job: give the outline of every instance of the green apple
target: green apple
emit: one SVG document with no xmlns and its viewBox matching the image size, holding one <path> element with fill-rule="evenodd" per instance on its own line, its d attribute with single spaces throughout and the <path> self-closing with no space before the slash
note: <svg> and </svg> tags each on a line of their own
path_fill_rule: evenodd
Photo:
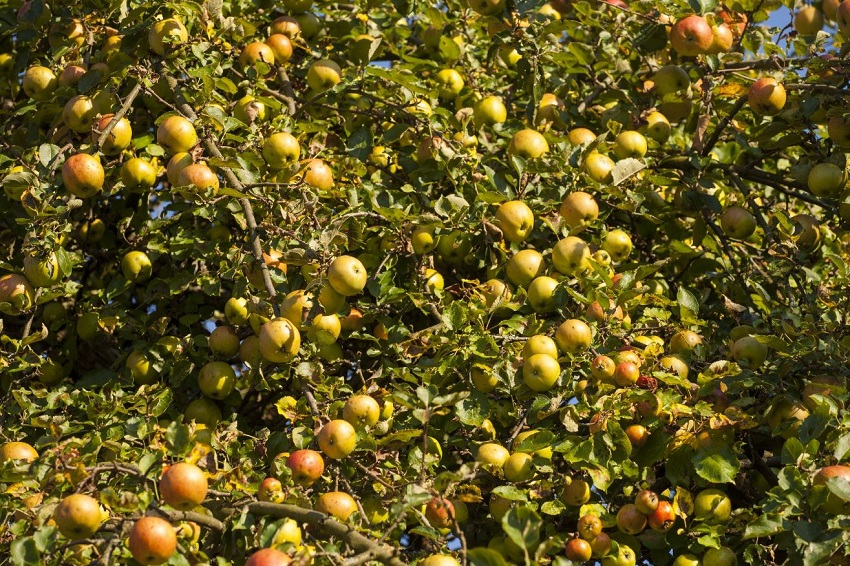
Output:
<svg viewBox="0 0 850 566">
<path fill-rule="evenodd" d="M 502 203 L 496 213 L 496 223 L 502 231 L 504 237 L 508 242 L 517 243 L 526 240 L 532 231 L 534 224 L 534 215 L 531 209 L 524 202 L 517 200 Z"/>
</svg>

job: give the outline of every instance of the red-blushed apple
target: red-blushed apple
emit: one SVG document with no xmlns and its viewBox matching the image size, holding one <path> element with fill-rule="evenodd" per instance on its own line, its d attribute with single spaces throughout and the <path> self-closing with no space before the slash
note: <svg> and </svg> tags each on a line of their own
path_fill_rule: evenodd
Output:
<svg viewBox="0 0 850 566">
<path fill-rule="evenodd" d="M 670 34 L 670 42 L 672 47 L 682 56 L 695 56 L 705 54 L 711 48 L 713 40 L 713 35 L 711 27 L 704 17 L 697 15 L 689 15 L 677 21 L 672 27 Z"/>
<path fill-rule="evenodd" d="M 177 548 L 177 536 L 174 527 L 166 520 L 159 517 L 145 516 L 136 521 L 129 533 L 128 545 L 134 559 L 144 565 L 158 565 L 166 563 L 173 555 Z"/>
<path fill-rule="evenodd" d="M 291 558 L 285 553 L 279 550 L 271 548 L 267 548 L 256 551 L 252 554 L 245 563 L 245 566 L 288 566 L 291 562 Z"/>
<path fill-rule="evenodd" d="M 202 503 L 206 497 L 208 486 L 208 481 L 205 473 L 196 465 L 184 462 L 180 462 L 169 466 L 161 478 L 159 484 L 160 495 L 165 503 L 176 509 L 186 511 L 193 509 Z"/>
<path fill-rule="evenodd" d="M 770 77 L 766 77 L 758 80 L 752 84 L 748 92 L 748 102 L 754 113 L 764 116 L 773 116 L 777 114 L 784 108 L 786 101 L 786 92 L 784 86 L 780 84 L 774 79 Z"/>
<path fill-rule="evenodd" d="M 286 465 L 291 471 L 293 480 L 297 485 L 308 487 L 314 484 L 322 475 L 324 471 L 324 459 L 320 453 L 310 449 L 299 449 L 290 454 L 286 461 Z"/>
<path fill-rule="evenodd" d="M 640 512 L 634 504 L 626 504 L 621 507 L 617 514 L 616 519 L 617 526 L 619 530 L 627 534 L 634 535 L 641 533 L 646 528 L 647 522 L 647 516 Z"/>
<path fill-rule="evenodd" d="M 328 457 L 332 459 L 343 459 L 353 452 L 357 445 L 357 436 L 355 428 L 346 420 L 338 419 L 331 421 L 323 426 L 317 435 L 317 441 L 322 452 Z"/>
<path fill-rule="evenodd" d="M 341 491 L 326 492 L 318 497 L 314 508 L 320 512 L 324 513 L 344 522 L 348 520 L 351 515 L 358 510 L 356 502 L 350 494 Z"/>
</svg>

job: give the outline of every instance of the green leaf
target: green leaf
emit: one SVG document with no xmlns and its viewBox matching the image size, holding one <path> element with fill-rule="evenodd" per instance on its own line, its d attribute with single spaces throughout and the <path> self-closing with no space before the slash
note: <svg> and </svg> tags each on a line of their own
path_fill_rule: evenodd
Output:
<svg viewBox="0 0 850 566">
<path fill-rule="evenodd" d="M 27 566 L 40 563 L 40 555 L 37 549 L 34 539 L 30 537 L 15 539 L 11 544 L 11 555 L 12 563 L 16 566 Z"/>
<path fill-rule="evenodd" d="M 850 450 L 850 432 L 849 432 L 842 435 L 838 440 L 835 447 L 834 454 L 835 459 L 839 462 L 843 461 L 846 456 Z"/>
<path fill-rule="evenodd" d="M 695 454 L 693 460 L 694 468 L 697 474 L 704 479 L 712 483 L 734 483 L 737 474 L 740 468 L 740 463 L 736 455 L 729 446 L 724 445 L 719 448 L 713 447 L 709 449 L 701 448 Z"/>
<path fill-rule="evenodd" d="M 754 538 L 767 537 L 780 533 L 788 529 L 787 528 L 782 518 L 777 514 L 764 514 L 746 526 L 742 539 L 743 541 L 750 540 Z"/>
<path fill-rule="evenodd" d="M 830 492 L 839 498 L 844 501 L 850 501 L 850 481 L 842 477 L 834 477 L 827 480 L 826 484 Z"/>
<path fill-rule="evenodd" d="M 689 310 L 694 315 L 699 312 L 699 303 L 694 295 L 682 286 L 679 286 L 677 293 L 677 301 L 681 308 Z"/>
<path fill-rule="evenodd" d="M 507 563 L 500 553 L 488 548 L 479 547 L 471 549 L 467 552 L 467 557 L 468 561 L 471 566 L 507 566 Z"/>
<path fill-rule="evenodd" d="M 39 161 L 43 167 L 49 167 L 51 163 L 56 157 L 59 153 L 60 149 L 59 147 L 53 144 L 43 144 L 38 148 Z"/>
<path fill-rule="evenodd" d="M 491 404 L 488 396 L 478 391 L 474 391 L 470 396 L 462 400 L 454 407 L 459 420 L 464 424 L 468 426 L 480 426 L 489 415 L 491 408 Z"/>
<path fill-rule="evenodd" d="M 511 447 L 513 452 L 523 452 L 530 453 L 545 448 L 551 447 L 555 441 L 555 435 L 549 430 L 543 429 L 537 431 L 525 438 L 520 442 Z"/>
<path fill-rule="evenodd" d="M 493 489 L 492 493 L 506 499 L 514 501 L 520 501 L 524 502 L 528 500 L 527 494 L 523 491 L 519 490 L 513 486 L 509 485 L 503 485 Z"/>
<path fill-rule="evenodd" d="M 527 549 L 531 555 L 539 543 L 540 539 L 540 530 L 542 523 L 540 516 L 529 506 L 514 506 L 506 513 L 501 522 L 503 530 L 514 543 L 521 548 Z"/>
</svg>

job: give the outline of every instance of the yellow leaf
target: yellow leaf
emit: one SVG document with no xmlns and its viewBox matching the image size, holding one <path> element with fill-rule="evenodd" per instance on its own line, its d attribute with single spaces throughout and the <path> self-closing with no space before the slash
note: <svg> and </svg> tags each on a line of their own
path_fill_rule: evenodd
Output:
<svg viewBox="0 0 850 566">
<path fill-rule="evenodd" d="M 714 91 L 715 96 L 720 97 L 733 98 L 737 98 L 747 93 L 748 89 L 745 85 L 738 83 L 727 83 L 717 87 Z"/>
<path fill-rule="evenodd" d="M 673 503 L 673 510 L 675 514 L 683 518 L 685 518 L 693 513 L 694 507 L 693 498 L 689 491 L 681 487 L 677 487 Z"/>
</svg>

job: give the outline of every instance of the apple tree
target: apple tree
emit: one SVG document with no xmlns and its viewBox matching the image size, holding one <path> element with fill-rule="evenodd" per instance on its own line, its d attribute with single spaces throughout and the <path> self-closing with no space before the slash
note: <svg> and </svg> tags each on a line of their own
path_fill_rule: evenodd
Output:
<svg viewBox="0 0 850 566">
<path fill-rule="evenodd" d="M 149 0 L 9 0 L 0 7 L 0 363 L 0 556 L 11 564 L 290 564 L 472 566 L 599 563 L 609 565 L 850 564 L 850 415 L 845 411 L 850 344 L 850 207 L 847 170 L 850 3 L 755 0 L 536 0 L 411 1 L 231 0 L 156 2 Z"/>
</svg>

